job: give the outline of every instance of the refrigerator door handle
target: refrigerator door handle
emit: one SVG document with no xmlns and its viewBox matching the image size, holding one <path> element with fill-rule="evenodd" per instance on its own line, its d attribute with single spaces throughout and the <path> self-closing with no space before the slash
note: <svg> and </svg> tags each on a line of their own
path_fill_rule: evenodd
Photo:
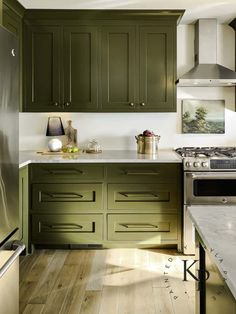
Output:
<svg viewBox="0 0 236 314">
<path fill-rule="evenodd" d="M 3 247 L 2 245 L 1 250 L 14 250 L 14 252 L 10 257 L 4 264 L 0 269 L 0 278 L 4 277 L 3 276 L 15 261 L 19 256 L 24 249 L 25 249 L 25 245 L 22 242 L 18 241 L 7 242 Z"/>
</svg>

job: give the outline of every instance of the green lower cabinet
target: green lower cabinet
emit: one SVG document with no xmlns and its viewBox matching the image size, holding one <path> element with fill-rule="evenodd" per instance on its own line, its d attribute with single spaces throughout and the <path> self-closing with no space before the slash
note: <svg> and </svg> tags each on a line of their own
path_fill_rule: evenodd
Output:
<svg viewBox="0 0 236 314">
<path fill-rule="evenodd" d="M 181 187 L 182 182 L 180 174 L 181 164 L 162 164 L 150 165 L 138 164 L 134 165 L 128 164 L 79 164 L 74 163 L 60 164 L 32 164 L 29 168 L 30 187 L 31 195 L 30 199 L 31 231 L 31 238 L 32 244 L 97 244 L 106 247 L 121 247 L 176 246 L 180 252 L 182 245 L 181 230 L 182 226 Z"/>
<path fill-rule="evenodd" d="M 162 210 L 164 209 L 168 211 L 170 210 L 175 211 L 178 203 L 178 195 L 177 190 L 175 184 L 144 184 L 108 184 L 108 209 L 113 210 L 117 209 L 124 210 Z"/>
<path fill-rule="evenodd" d="M 167 242 L 172 243 L 176 241 L 178 237 L 177 215 L 160 214 L 111 214 L 107 216 L 108 240 L 111 241 L 134 241 L 140 244 L 161 244 Z"/>
<path fill-rule="evenodd" d="M 70 183 L 93 182 L 104 182 L 104 167 L 99 165 L 94 164 L 90 165 L 78 164 L 62 164 L 52 163 L 50 164 L 32 164 L 30 168 L 30 178 L 31 182 L 40 183 Z"/>
<path fill-rule="evenodd" d="M 174 164 L 160 163 L 155 164 L 123 164 L 111 165 L 107 166 L 107 179 L 109 183 L 156 183 L 168 183 L 166 182 L 174 183 L 179 181 L 180 173 L 180 168 Z"/>
<path fill-rule="evenodd" d="M 94 243 L 97 244 L 102 243 L 103 237 L 103 215 L 94 214 L 92 215 L 71 215 L 67 214 L 63 215 L 54 215 L 47 214 L 43 215 L 32 215 L 32 242 L 35 244 L 90 244 Z"/>
<path fill-rule="evenodd" d="M 26 248 L 26 254 L 30 252 L 31 250 L 30 246 L 29 231 L 30 226 L 29 221 L 29 199 L 28 201 L 29 196 L 28 189 L 29 191 L 28 178 L 28 167 L 25 167 L 20 169 L 19 174 L 19 224 L 19 233 L 21 241 L 25 244 Z"/>
<path fill-rule="evenodd" d="M 102 201 L 103 197 L 103 184 L 67 184 L 32 184 L 32 211 L 52 211 L 50 212 L 72 213 L 70 212 L 78 213 L 82 210 L 88 211 L 89 210 L 103 210 L 103 205 Z"/>
</svg>

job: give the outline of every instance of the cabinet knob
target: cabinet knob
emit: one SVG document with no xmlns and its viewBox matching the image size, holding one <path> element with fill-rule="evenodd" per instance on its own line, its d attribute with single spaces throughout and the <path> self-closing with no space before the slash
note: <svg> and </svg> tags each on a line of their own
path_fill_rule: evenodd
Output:
<svg viewBox="0 0 236 314">
<path fill-rule="evenodd" d="M 134 103 L 132 101 L 129 105 L 129 106 L 134 107 Z"/>
<path fill-rule="evenodd" d="M 59 103 L 58 102 L 54 102 L 53 106 L 54 105 L 55 106 L 59 106 Z"/>
<path fill-rule="evenodd" d="M 71 103 L 70 102 L 66 102 L 64 105 L 66 107 L 70 106 Z"/>
<path fill-rule="evenodd" d="M 145 105 L 145 103 L 143 102 L 140 104 L 143 108 Z"/>
</svg>

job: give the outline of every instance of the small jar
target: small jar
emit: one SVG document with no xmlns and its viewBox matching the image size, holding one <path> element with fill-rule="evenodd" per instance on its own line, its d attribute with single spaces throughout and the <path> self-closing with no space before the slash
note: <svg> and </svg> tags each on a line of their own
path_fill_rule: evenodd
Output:
<svg viewBox="0 0 236 314">
<path fill-rule="evenodd" d="M 87 146 L 86 152 L 89 153 L 100 153 L 102 152 L 100 144 L 97 142 L 98 141 L 94 139 L 90 141 Z"/>
</svg>

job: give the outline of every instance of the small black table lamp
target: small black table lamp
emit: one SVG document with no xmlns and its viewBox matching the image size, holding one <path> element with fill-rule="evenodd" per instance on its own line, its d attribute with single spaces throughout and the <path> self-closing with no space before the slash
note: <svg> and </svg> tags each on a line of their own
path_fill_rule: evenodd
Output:
<svg viewBox="0 0 236 314">
<path fill-rule="evenodd" d="M 49 117 L 48 120 L 47 127 L 46 136 L 60 136 L 65 135 L 65 133 L 63 125 L 60 117 Z M 57 152 L 61 150 L 62 148 L 62 144 L 61 140 L 57 139 L 58 138 L 53 138 L 48 142 L 48 146 L 49 150 L 53 152 Z"/>
</svg>

